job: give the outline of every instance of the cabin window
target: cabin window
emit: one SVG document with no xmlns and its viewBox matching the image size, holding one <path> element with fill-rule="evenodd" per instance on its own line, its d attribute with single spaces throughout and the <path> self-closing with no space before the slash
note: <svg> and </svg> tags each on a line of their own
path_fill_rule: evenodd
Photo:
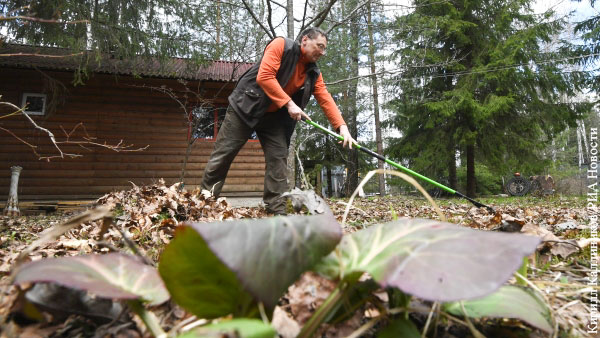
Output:
<svg viewBox="0 0 600 338">
<path fill-rule="evenodd" d="M 192 108 L 191 115 L 191 119 L 193 130 L 192 137 L 194 138 L 209 139 L 214 138 L 215 120 L 214 114 L 214 110 L 210 108 L 199 106 Z"/>
<path fill-rule="evenodd" d="M 191 110 L 190 119 L 192 130 L 191 137 L 197 139 L 215 139 L 222 124 L 225 118 L 227 107 L 221 107 L 217 108 L 197 106 Z M 256 140 L 257 136 L 255 132 L 248 138 L 251 140 Z"/>
<path fill-rule="evenodd" d="M 47 99 L 45 94 L 35 93 L 24 93 L 22 98 L 22 102 L 21 106 L 25 108 L 24 112 L 30 115 L 44 115 L 46 108 L 46 99 Z"/>
</svg>

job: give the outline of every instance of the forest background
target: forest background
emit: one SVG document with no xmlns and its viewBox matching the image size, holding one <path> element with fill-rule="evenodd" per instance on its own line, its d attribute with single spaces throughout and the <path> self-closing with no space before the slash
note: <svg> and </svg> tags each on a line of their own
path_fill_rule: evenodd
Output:
<svg viewBox="0 0 600 338">
<path fill-rule="evenodd" d="M 528 0 L 493 1 L 487 0 L 393 2 L 380 0 L 317 1 L 271 0 L 116 1 L 92 0 L 75 2 L 62 0 L 47 1 L 8 0 L 0 3 L 0 43 L 19 43 L 70 48 L 75 53 L 85 50 L 95 52 L 81 59 L 81 66 L 74 76 L 74 82 L 85 85 L 87 67 L 107 52 L 121 59 L 139 56 L 160 58 L 185 57 L 201 63 L 210 60 L 257 62 L 265 45 L 275 36 L 296 37 L 306 26 L 319 26 L 330 34 L 327 54 L 320 63 L 325 80 L 355 138 L 395 161 L 470 196 L 501 193 L 504 182 L 516 171 L 526 176 L 548 174 L 554 176 L 559 192 L 577 194 L 584 193 L 585 173 L 590 162 L 589 129 L 598 127 L 598 113 L 600 16 L 595 1 L 557 1 L 550 4 Z M 301 172 L 311 173 L 314 180 L 324 172 L 323 190 L 333 195 L 332 175 L 341 168 L 345 169 L 343 192 L 353 192 L 364 172 L 384 164 L 354 152 L 344 151 L 331 140 L 310 127 L 304 125 L 297 129 L 290 152 L 290 169 L 301 184 Z M 403 191 L 409 188 L 390 177 L 382 177 L 366 191 L 384 193 Z M 328 124 L 314 101 L 307 109 L 313 119 L 322 124 Z"/>
</svg>

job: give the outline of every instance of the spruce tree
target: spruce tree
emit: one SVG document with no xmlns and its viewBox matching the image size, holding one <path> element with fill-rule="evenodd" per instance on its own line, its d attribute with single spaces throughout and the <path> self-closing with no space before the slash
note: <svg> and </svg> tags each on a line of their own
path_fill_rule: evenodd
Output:
<svg viewBox="0 0 600 338">
<path fill-rule="evenodd" d="M 395 26 L 401 31 L 395 38 L 400 47 L 396 51 L 397 61 L 405 71 L 396 83 L 401 93 L 391 104 L 397 115 L 392 123 L 403 132 L 403 137 L 395 142 L 392 152 L 395 156 L 408 159 L 414 168 L 439 175 L 452 173 L 451 167 L 456 151 L 460 151 L 467 166 L 467 195 L 475 196 L 475 162 L 487 165 L 495 173 L 503 173 L 508 170 L 532 169 L 541 164 L 538 151 L 569 124 L 573 126 L 587 106 L 562 102 L 562 97 L 574 95 L 583 84 L 577 73 L 563 72 L 561 68 L 566 64 L 565 57 L 560 51 L 542 48 L 565 26 L 565 21 L 553 19 L 553 12 L 548 12 L 540 16 L 531 13 L 530 0 L 493 1 L 489 0 L 468 0 L 434 3 L 416 0 L 414 12 L 398 19 Z"/>
</svg>

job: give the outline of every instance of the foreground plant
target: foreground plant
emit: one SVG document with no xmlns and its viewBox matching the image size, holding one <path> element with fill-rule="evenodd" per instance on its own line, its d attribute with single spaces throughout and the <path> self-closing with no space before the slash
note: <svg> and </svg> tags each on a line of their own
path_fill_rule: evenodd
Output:
<svg viewBox="0 0 600 338">
<path fill-rule="evenodd" d="M 200 318 L 215 319 L 230 316 L 234 318 L 186 333 L 185 337 L 204 336 L 211 332 L 237 332 L 243 337 L 273 337 L 276 333 L 268 321 L 278 300 L 303 272 L 312 270 L 336 282 L 337 287 L 299 332 L 299 337 L 311 337 L 323 323 L 348 317 L 372 298 L 371 294 L 382 287 L 389 292 L 389 303 L 380 316 L 367 323 L 371 326 L 382 319 L 390 324 L 381 331 L 384 336 L 408 336 L 419 332 L 409 317 L 411 296 L 434 302 L 434 306 L 449 314 L 474 317 L 515 317 L 545 331 L 552 332 L 548 307 L 536 297 L 524 289 L 502 286 L 522 263 L 523 257 L 534 251 L 540 240 L 531 236 L 472 230 L 441 221 L 416 219 L 405 219 L 376 225 L 342 237 L 341 229 L 330 210 L 317 200 L 318 206 L 309 206 L 309 210 L 322 213 L 309 216 L 295 216 L 208 223 L 191 223 L 178 227 L 175 237 L 165 249 L 160 259 L 158 271 L 169 294 L 176 303 Z M 23 268 L 17 275 L 16 283 L 49 281 L 97 293 L 104 283 L 119 280 L 120 288 L 137 295 L 135 299 L 147 299 L 144 293 L 132 292 L 132 286 L 139 287 L 141 283 L 122 277 L 105 279 L 105 272 L 114 270 L 108 258 L 102 261 L 109 265 L 89 271 L 89 262 L 105 256 L 90 256 L 85 258 L 75 257 L 33 263 L 37 270 Z M 86 261 L 77 268 L 91 283 L 72 283 L 69 277 L 43 276 L 44 272 L 62 265 L 77 266 L 69 261 Z M 137 269 L 122 259 L 116 271 Z M 130 297 L 110 292 L 106 297 L 117 299 Z M 150 328 L 155 335 L 165 334 L 155 328 Z M 148 320 L 146 325 L 155 325 L 156 321 Z"/>
</svg>

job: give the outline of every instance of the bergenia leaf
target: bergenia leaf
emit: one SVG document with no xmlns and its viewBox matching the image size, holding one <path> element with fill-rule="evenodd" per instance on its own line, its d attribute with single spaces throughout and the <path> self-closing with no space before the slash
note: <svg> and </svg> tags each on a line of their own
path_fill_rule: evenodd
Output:
<svg viewBox="0 0 600 338">
<path fill-rule="evenodd" d="M 379 338 L 400 338 L 398 337 L 407 338 L 420 338 L 421 334 L 413 322 L 409 319 L 402 317 L 394 319 L 391 323 L 380 331 L 377 336 Z"/>
<path fill-rule="evenodd" d="M 156 269 L 142 263 L 132 256 L 118 253 L 110 253 L 105 255 L 93 255 L 55 258 L 41 260 L 24 264 L 19 269 L 15 277 L 15 284 L 21 284 L 27 282 L 50 282 L 81 290 L 85 290 L 100 297 L 116 299 L 141 299 L 148 302 L 152 305 L 158 305 L 169 299 L 169 295 Z"/>
<path fill-rule="evenodd" d="M 161 256 L 159 264 L 159 272 L 174 301 L 182 307 L 201 318 L 216 318 L 231 314 L 249 316 L 248 312 L 253 310 L 251 295 L 244 291 L 242 286 L 235 275 L 210 249 L 200 234 L 190 226 L 181 226 L 177 228 L 175 237 L 164 250 Z"/>
<path fill-rule="evenodd" d="M 527 290 L 516 286 L 503 286 L 497 291 L 483 298 L 472 300 L 462 302 L 464 307 L 464 312 L 459 302 L 456 302 L 444 304 L 444 310 L 454 315 L 463 316 L 465 312 L 467 316 L 475 318 L 487 317 L 516 318 L 547 332 L 553 331 L 550 319 L 551 317 L 549 308 L 538 297 Z"/>
<path fill-rule="evenodd" d="M 159 270 L 175 301 L 186 307 L 181 301 L 188 303 L 187 309 L 195 313 L 190 306 L 200 311 L 202 306 L 190 303 L 201 302 L 200 297 L 211 297 L 208 291 L 221 295 L 218 306 L 231 309 L 240 308 L 235 299 L 243 294 L 239 285 L 270 309 L 274 308 L 278 299 L 298 277 L 335 248 L 341 237 L 341 227 L 331 215 L 297 216 L 208 223 L 193 223 L 186 226 L 165 249 L 159 265 Z M 235 282 L 222 267 L 226 267 L 238 278 Z M 213 252 L 209 256 L 207 249 Z"/>
<path fill-rule="evenodd" d="M 317 272 L 333 278 L 344 278 L 348 276 L 357 276 L 367 271 L 382 287 L 396 287 L 405 292 L 424 299 L 435 301 L 450 301 L 470 299 L 484 296 L 498 289 L 522 263 L 522 257 L 534 251 L 540 240 L 536 237 L 524 235 L 474 230 L 435 220 L 413 219 L 403 219 L 384 224 L 376 225 L 344 237 L 338 248 L 317 266 Z"/>
<path fill-rule="evenodd" d="M 270 325 L 265 323 L 261 320 L 253 319 L 240 318 L 208 325 L 198 328 L 177 337 L 180 338 L 213 338 L 229 337 L 252 338 L 273 338 L 277 336 L 276 330 Z"/>
</svg>

